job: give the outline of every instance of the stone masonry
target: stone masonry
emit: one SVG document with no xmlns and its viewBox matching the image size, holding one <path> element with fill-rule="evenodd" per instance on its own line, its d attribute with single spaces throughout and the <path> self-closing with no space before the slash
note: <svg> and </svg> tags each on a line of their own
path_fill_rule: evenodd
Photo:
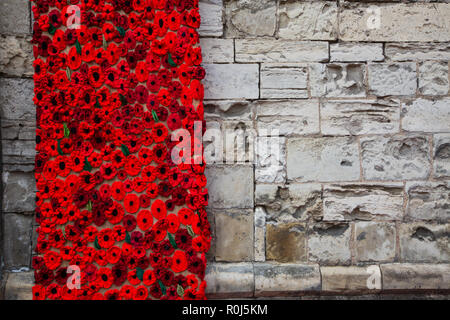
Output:
<svg viewBox="0 0 450 320">
<path fill-rule="evenodd" d="M 355 295 L 376 298 L 383 294 L 408 293 L 425 297 L 429 294 L 449 295 L 450 288 L 450 113 L 449 74 L 450 48 L 450 1 L 306 1 L 284 0 L 200 0 L 202 23 L 200 30 L 205 70 L 205 111 L 209 128 L 235 131 L 243 140 L 244 155 L 236 158 L 232 152 L 239 147 L 236 141 L 220 141 L 219 156 L 207 168 L 210 196 L 209 214 L 214 238 L 207 275 L 209 298 L 286 296 Z M 2 0 L 0 4 L 0 101 L 2 158 L 1 271 L 3 297 L 7 299 L 29 299 L 33 278 L 30 266 L 35 236 L 34 207 L 34 147 L 35 113 L 32 100 L 33 92 L 30 4 L 28 0 Z"/>
</svg>

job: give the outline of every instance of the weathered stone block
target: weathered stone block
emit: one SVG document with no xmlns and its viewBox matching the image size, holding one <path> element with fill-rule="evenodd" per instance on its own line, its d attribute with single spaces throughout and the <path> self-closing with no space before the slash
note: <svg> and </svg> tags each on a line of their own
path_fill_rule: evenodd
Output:
<svg viewBox="0 0 450 320">
<path fill-rule="evenodd" d="M 26 167 L 30 165 L 34 165 L 34 160 L 36 152 L 35 149 L 36 143 L 32 140 L 2 140 L 3 162 L 5 164 L 11 165 L 15 165 L 19 164 L 23 167 L 24 171 L 28 171 Z"/>
<path fill-rule="evenodd" d="M 433 171 L 433 176 L 436 178 L 446 178 L 450 177 L 450 134 L 435 134 L 433 137 L 433 156 L 434 160 L 433 162 L 434 166 Z"/>
<path fill-rule="evenodd" d="M 266 229 L 266 260 L 273 260 L 279 262 L 295 262 L 306 261 L 306 232 L 304 223 L 289 223 L 285 224 L 267 224 Z"/>
<path fill-rule="evenodd" d="M 225 166 L 221 167 L 207 167 L 206 174 L 208 181 L 209 198 L 210 208 L 253 208 L 253 168 L 249 166 Z"/>
<path fill-rule="evenodd" d="M 21 213 L 26 212 L 33 212 L 35 208 L 35 197 L 36 187 L 33 173 L 11 172 L 3 172 L 3 184 L 4 188 L 3 193 L 3 212 Z"/>
<path fill-rule="evenodd" d="M 424 95 L 447 95 L 449 91 L 449 69 L 448 62 L 425 61 L 419 63 L 419 91 Z"/>
<path fill-rule="evenodd" d="M 203 63 L 232 63 L 234 59 L 234 43 L 232 39 L 201 38 L 200 43 L 202 50 Z"/>
<path fill-rule="evenodd" d="M 375 95 L 379 96 L 398 95 L 402 96 L 407 95 L 412 95 L 416 94 L 417 84 L 416 63 L 406 63 L 384 64 L 386 63 L 374 64 L 369 64 L 368 69 L 368 80 L 370 92 Z"/>
<path fill-rule="evenodd" d="M 276 28 L 276 21 L 277 3 L 272 0 L 261 0 L 255 1 L 231 0 L 226 3 L 225 11 L 226 19 L 226 37 L 243 37 L 268 36 L 273 36 Z"/>
<path fill-rule="evenodd" d="M 286 177 L 285 167 L 286 159 L 286 139 L 282 137 L 257 137 L 255 155 L 256 159 L 255 176 L 255 181 L 262 183 L 281 183 L 285 181 Z"/>
<path fill-rule="evenodd" d="M 287 146 L 287 176 L 288 180 L 310 181 L 347 181 L 358 180 L 360 175 L 358 148 L 357 142 L 354 138 L 346 137 L 339 138 L 331 137 L 329 138 L 304 138 L 288 139 Z"/>
<path fill-rule="evenodd" d="M 2 139 L 5 140 L 29 140 L 27 141 L 35 140 L 36 136 L 36 121 L 12 120 L 6 119 L 2 119 L 1 124 Z"/>
<path fill-rule="evenodd" d="M 384 61 L 383 48 L 382 43 L 367 43 L 347 42 L 331 43 L 330 46 L 330 62 L 346 62 L 369 61 Z"/>
<path fill-rule="evenodd" d="M 416 223 L 404 224 L 400 225 L 399 233 L 400 235 L 400 249 L 402 261 L 407 262 L 449 262 L 450 255 L 449 246 L 450 225 L 446 224 L 442 225 L 417 222 Z"/>
<path fill-rule="evenodd" d="M 425 136 L 413 135 L 397 135 L 393 136 L 383 136 L 361 137 L 362 163 L 364 177 L 369 180 L 402 180 L 425 179 L 429 176 L 431 169 L 429 150 L 429 138 Z"/>
<path fill-rule="evenodd" d="M 235 39 L 235 56 L 236 62 L 292 62 L 296 63 L 303 62 L 320 62 L 325 61 L 329 58 L 328 47 L 328 43 L 321 41 L 296 41 L 267 39 Z"/>
<path fill-rule="evenodd" d="M 35 107 L 32 99 L 34 95 L 33 90 L 33 79 L 10 79 L 2 78 L 0 81 L 0 95 L 1 117 L 2 119 L 21 120 L 35 121 Z"/>
<path fill-rule="evenodd" d="M 373 219 L 384 220 L 401 220 L 403 216 L 403 183 L 376 184 L 356 183 L 354 184 L 332 185 L 325 185 L 323 193 L 324 215 L 324 220 L 369 220 Z"/>
<path fill-rule="evenodd" d="M 259 74 L 258 65 L 254 64 L 205 64 L 206 76 L 203 82 L 205 89 L 205 99 L 239 99 L 243 98 L 248 99 L 255 99 L 259 97 Z"/>
<path fill-rule="evenodd" d="M 383 288 L 385 290 L 400 290 L 423 289 L 450 289 L 450 264 L 396 264 L 385 264 L 381 265 Z"/>
<path fill-rule="evenodd" d="M 408 202 L 406 210 L 406 214 L 408 218 L 415 220 L 444 221 L 448 221 L 450 218 L 450 182 L 443 181 L 441 182 L 406 182 L 406 190 Z"/>
<path fill-rule="evenodd" d="M 450 98 L 444 98 L 440 100 L 429 100 L 420 98 L 403 104 L 402 105 L 402 128 L 407 131 L 436 132 L 446 132 L 450 131 Z"/>
<path fill-rule="evenodd" d="M 308 98 L 308 77 L 307 66 L 299 64 L 263 64 L 261 68 L 261 84 L 260 88 L 261 92 L 261 98 L 270 98 L 274 99 L 281 98 Z"/>
<path fill-rule="evenodd" d="M 30 10 L 29 1 L 25 0 L 2 0 L 0 4 L 0 34 L 31 34 L 30 23 Z"/>
<path fill-rule="evenodd" d="M 380 222 L 357 222 L 355 225 L 355 232 L 356 260 L 359 262 L 366 262 L 370 261 L 375 262 L 390 262 L 394 261 L 396 244 L 396 231 L 394 223 Z"/>
<path fill-rule="evenodd" d="M 32 295 L 32 288 L 34 284 L 34 272 L 15 272 L 13 273 L 7 273 L 7 280 L 5 288 L 5 300 L 32 300 L 33 296 Z"/>
<path fill-rule="evenodd" d="M 393 61 L 430 60 L 450 60 L 450 44 L 446 43 L 422 43 L 414 42 L 412 43 L 386 43 L 385 48 L 385 53 L 386 57 Z"/>
<path fill-rule="evenodd" d="M 324 266 L 320 268 L 322 283 L 322 291 L 329 291 L 336 292 L 341 291 L 343 292 L 377 290 L 381 289 L 381 272 L 379 266 L 372 265 L 372 266 L 359 267 L 353 266 L 348 267 L 338 266 Z M 372 281 L 371 277 L 375 278 Z"/>
<path fill-rule="evenodd" d="M 18 77 L 23 76 L 30 77 L 33 73 L 33 60 L 31 40 L 30 38 L 26 38 L 2 35 L 0 38 L 0 73 L 9 76 L 14 76 Z"/>
<path fill-rule="evenodd" d="M 31 238 L 33 217 L 19 214 L 4 214 L 3 218 L 4 230 L 3 250 L 5 267 L 8 269 L 16 270 L 22 267 L 30 267 L 31 259 Z"/>
<path fill-rule="evenodd" d="M 306 101 L 302 100 L 272 100 L 268 101 L 259 101 L 255 103 L 256 109 L 258 136 L 274 135 L 288 136 L 295 135 L 303 135 L 319 133 L 319 105 L 318 101 L 310 100 Z"/>
<path fill-rule="evenodd" d="M 280 265 L 266 263 L 268 264 L 254 264 L 255 280 L 255 294 L 261 296 L 279 293 L 283 293 L 305 291 L 313 291 L 320 290 L 320 273 L 318 265 L 306 264 L 284 264 Z"/>
<path fill-rule="evenodd" d="M 351 238 L 351 229 L 349 225 L 345 223 L 324 223 L 313 224 L 309 226 L 308 233 L 308 247 L 309 261 L 318 262 L 321 264 L 330 265 L 334 265 L 341 264 L 345 265 L 351 262 L 350 240 Z"/>
<path fill-rule="evenodd" d="M 400 106 L 398 101 L 390 100 L 365 100 L 343 101 L 338 100 L 334 101 L 326 101 L 321 104 L 321 130 L 324 135 L 350 135 L 373 134 L 381 134 L 398 133 L 400 130 Z"/>
<path fill-rule="evenodd" d="M 222 263 L 208 263 L 205 278 L 208 284 L 206 291 L 207 294 L 216 296 L 225 295 L 228 297 L 231 295 L 240 297 L 253 295 L 254 281 L 253 266 L 249 263 L 232 263 L 228 264 Z"/>
<path fill-rule="evenodd" d="M 279 30 L 278 34 L 282 38 L 298 40 L 333 40 L 337 38 L 337 18 L 338 12 L 336 3 L 329 1 L 306 2 L 288 1 L 284 0 L 280 3 L 278 12 L 279 18 Z"/>
<path fill-rule="evenodd" d="M 243 261 L 253 261 L 254 245 L 253 231 L 254 227 L 253 222 L 254 218 L 252 210 L 232 210 L 230 209 L 225 212 L 215 212 L 216 240 L 216 261 L 240 262 Z"/>
<path fill-rule="evenodd" d="M 263 206 L 267 213 L 266 220 L 271 221 L 285 223 L 304 221 L 310 219 L 321 220 L 323 215 L 322 210 L 322 192 L 320 184 L 291 184 L 285 187 L 274 185 L 267 185 L 257 184 L 255 190 L 255 200 L 257 205 Z"/>
<path fill-rule="evenodd" d="M 251 120 L 253 107 L 251 102 L 243 100 L 205 100 L 204 103 L 205 117 L 209 119 L 249 120 Z"/>
<path fill-rule="evenodd" d="M 312 97 L 362 97 L 366 96 L 364 84 L 365 74 L 365 67 L 361 64 L 319 64 L 315 63 L 310 65 L 310 89 Z"/>
<path fill-rule="evenodd" d="M 394 41 L 398 42 L 405 41 L 420 41 L 424 42 L 439 41 L 450 41 L 450 30 L 448 27 L 448 17 L 450 14 L 450 4 L 438 3 L 428 4 L 420 3 L 410 4 L 390 3 L 374 6 L 371 4 L 346 4 L 340 8 L 339 21 L 339 38 L 345 41 Z"/>
<path fill-rule="evenodd" d="M 222 16 L 223 0 L 200 0 L 199 5 L 199 11 L 201 18 L 201 25 L 198 31 L 201 36 L 206 36 L 219 37 L 223 35 L 223 23 Z"/>
<path fill-rule="evenodd" d="M 265 240 L 266 236 L 266 213 L 263 207 L 256 207 L 254 213 L 254 239 L 255 243 L 254 244 L 254 261 L 266 261 L 265 249 L 266 250 Z"/>
</svg>

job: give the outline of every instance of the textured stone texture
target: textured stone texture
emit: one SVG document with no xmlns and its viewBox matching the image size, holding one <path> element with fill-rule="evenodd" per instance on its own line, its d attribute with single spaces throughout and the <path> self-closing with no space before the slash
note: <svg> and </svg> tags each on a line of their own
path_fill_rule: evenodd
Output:
<svg viewBox="0 0 450 320">
<path fill-rule="evenodd" d="M 431 169 L 429 150 L 429 137 L 418 135 L 394 135 L 396 136 L 384 137 L 380 136 L 366 137 L 361 138 L 362 160 L 363 173 L 365 178 L 369 180 L 402 180 L 425 179 L 429 176 Z"/>
<path fill-rule="evenodd" d="M 309 227 L 308 232 L 308 247 L 309 261 L 319 262 L 322 265 L 348 265 L 351 261 L 351 254 L 350 247 L 351 229 L 349 225 L 344 223 L 319 223 Z"/>
<path fill-rule="evenodd" d="M 204 103 L 205 117 L 208 119 L 218 119 L 251 120 L 252 116 L 252 106 L 251 102 L 244 100 L 205 100 Z"/>
<path fill-rule="evenodd" d="M 263 64 L 261 68 L 261 84 L 260 88 L 261 92 L 261 98 L 308 98 L 307 81 L 307 66 L 303 65 L 283 64 Z"/>
<path fill-rule="evenodd" d="M 394 223 L 381 222 L 373 222 L 356 222 L 355 227 L 356 253 L 356 260 L 360 262 L 390 262 L 394 261 L 396 244 L 396 231 Z"/>
<path fill-rule="evenodd" d="M 310 181 L 349 181 L 359 179 L 360 173 L 357 141 L 352 138 L 343 137 L 341 138 L 308 138 L 288 139 L 287 148 L 287 178 L 290 180 L 298 180 L 303 182 Z"/>
<path fill-rule="evenodd" d="M 306 2 L 302 2 L 287 0 L 281 0 L 279 8 L 279 30 L 278 34 L 281 38 L 305 40 L 334 40 L 337 36 L 337 16 L 338 12 L 336 3 L 329 1 Z"/>
<path fill-rule="evenodd" d="M 257 184 L 255 190 L 255 199 L 256 205 L 263 206 L 267 213 L 266 220 L 285 223 L 303 221 L 310 219 L 318 220 L 322 220 L 322 201 L 321 196 L 322 192 L 320 184 L 291 184 L 285 187 L 282 186 Z"/>
<path fill-rule="evenodd" d="M 216 251 L 215 253 L 216 261 L 252 261 L 253 257 L 253 212 L 246 210 L 230 210 L 215 213 L 216 239 Z"/>
<path fill-rule="evenodd" d="M 276 29 L 276 17 L 277 5 L 276 1 L 270 0 L 247 1 L 243 0 L 232 0 L 227 2 L 225 7 L 226 25 L 226 31 L 225 35 L 228 37 L 243 37 L 266 36 L 273 36 Z"/>
<path fill-rule="evenodd" d="M 356 97 L 363 97 L 366 95 L 364 85 L 365 70 L 364 65 L 358 64 L 310 64 L 310 78 L 311 96 L 316 97 L 345 97 L 349 98 Z"/>
<path fill-rule="evenodd" d="M 321 103 L 321 130 L 324 135 L 350 135 L 373 134 L 381 134 L 398 133 L 400 130 L 400 106 L 398 101 L 390 100 L 374 100 L 370 101 L 364 100 L 359 100 L 343 101 L 338 100 L 334 101 L 328 101 Z"/>
<path fill-rule="evenodd" d="M 32 63 L 33 63 L 32 46 L 30 42 L 31 38 L 22 38 L 11 36 L 6 36 L 2 35 L 0 38 L 0 73 L 9 76 L 31 76 L 33 72 Z"/>
<path fill-rule="evenodd" d="M 306 235 L 305 224 L 301 223 L 289 223 L 285 224 L 268 224 L 266 228 L 266 260 L 274 260 L 278 262 L 295 262 L 306 261 Z"/>
<path fill-rule="evenodd" d="M 400 237 L 400 249 L 402 262 L 449 262 L 450 256 L 449 245 L 450 225 L 446 224 L 444 225 L 415 222 L 417 223 L 405 224 L 400 225 L 399 233 Z"/>
<path fill-rule="evenodd" d="M 284 164 L 286 163 L 286 139 L 281 137 L 258 137 L 257 140 L 255 152 L 256 161 L 255 174 L 255 182 L 260 183 L 281 183 L 285 181 L 286 175 Z"/>
<path fill-rule="evenodd" d="M 419 63 L 419 90 L 422 94 L 427 95 L 444 95 L 448 94 L 449 90 L 449 78 L 448 80 L 449 69 L 448 62 L 426 61 Z"/>
<path fill-rule="evenodd" d="M 213 239 L 211 250 L 206 257 L 209 262 L 207 277 L 209 298 L 299 296 L 310 290 L 324 290 L 325 296 L 306 296 L 299 299 L 366 299 L 443 298 L 440 294 L 420 293 L 420 289 L 448 289 L 449 259 L 448 239 L 450 159 L 449 155 L 450 133 L 448 70 L 450 57 L 448 0 L 430 1 L 403 0 L 396 1 L 200 0 L 202 55 L 206 71 L 204 108 L 208 129 L 228 130 L 246 140 L 215 140 L 212 131 L 204 140 L 210 198 L 208 212 Z M 2 257 L 9 260 L 2 270 L 27 270 L 37 234 L 32 214 L 34 210 L 34 185 L 35 109 L 33 105 L 32 60 L 29 0 L 2 0 L 0 7 L 0 93 L 4 211 L 4 230 L 5 248 Z M 14 299 L 23 294 L 30 296 L 32 277 L 5 273 L 3 279 L 10 278 L 5 297 Z M 376 12 L 380 9 L 380 28 L 368 29 L 367 18 Z M 402 290 L 406 295 L 385 295 L 381 290 Z M 206 152 L 218 157 L 209 162 Z M 280 144 L 280 151 L 268 148 Z M 390 265 L 392 261 L 412 263 Z M 242 147 L 241 158 L 234 153 Z M 304 265 L 307 261 L 319 263 L 315 265 Z M 415 296 L 407 292 L 415 288 Z"/>
<path fill-rule="evenodd" d="M 32 287 L 34 284 L 34 272 L 21 272 L 19 273 L 7 273 L 7 280 L 5 288 L 5 295 L 4 300 L 32 300 Z"/>
<path fill-rule="evenodd" d="M 4 230 L 4 238 L 3 257 L 6 268 L 14 270 L 19 269 L 22 267 L 30 267 L 31 257 L 31 238 L 33 217 L 19 214 L 6 214 L 3 216 Z"/>
<path fill-rule="evenodd" d="M 399 95 L 401 96 L 406 95 L 412 95 L 416 93 L 417 85 L 416 63 L 396 63 L 394 64 L 369 64 L 368 69 L 368 76 L 369 88 L 371 93 L 378 96 Z"/>
<path fill-rule="evenodd" d="M 326 185 L 323 192 L 324 214 L 324 220 L 369 220 L 373 219 L 382 220 L 401 220 L 403 213 L 403 184 L 399 183 L 381 184 L 372 184 L 356 183 L 354 184 L 330 185 Z"/>
<path fill-rule="evenodd" d="M 450 289 L 450 265 L 448 264 L 433 265 L 427 264 L 386 264 L 381 266 L 383 281 L 383 289 L 389 290 L 420 289 Z"/>
<path fill-rule="evenodd" d="M 450 134 L 448 133 L 446 134 L 437 134 L 433 136 L 433 163 L 434 165 L 433 176 L 437 178 L 450 178 Z"/>
<path fill-rule="evenodd" d="M 405 61 L 410 60 L 414 61 L 419 60 L 450 60 L 450 44 L 446 43 L 425 43 L 416 42 L 412 43 L 386 43 L 385 48 L 385 56 L 389 59 L 396 61 Z"/>
<path fill-rule="evenodd" d="M 407 131 L 438 132 L 446 132 L 450 131 L 450 98 L 444 98 L 441 100 L 432 100 L 420 98 L 413 101 L 409 101 L 402 105 L 402 128 Z"/>
<path fill-rule="evenodd" d="M 265 250 L 266 246 L 265 242 L 266 234 L 266 213 L 263 207 L 256 207 L 254 213 L 254 252 L 254 261 L 265 261 Z"/>
<path fill-rule="evenodd" d="M 340 291 L 344 292 L 349 291 L 364 291 L 381 289 L 381 272 L 379 267 L 372 265 L 373 266 L 359 267 L 354 266 L 350 267 L 321 267 L 322 291 Z M 369 278 L 373 274 L 380 277 L 379 286 L 372 286 L 368 287 Z"/>
<path fill-rule="evenodd" d="M 0 4 L 0 34 L 31 34 L 30 23 L 30 9 L 28 0 L 2 0 Z"/>
<path fill-rule="evenodd" d="M 3 182 L 4 186 L 3 195 L 3 212 L 10 212 L 14 213 L 27 212 L 33 212 L 35 208 L 35 194 L 36 190 L 34 174 L 30 173 L 16 172 L 3 172 Z"/>
<path fill-rule="evenodd" d="M 409 219 L 435 221 L 450 221 L 450 183 L 445 181 L 441 182 L 408 182 L 406 185 L 406 192 L 408 197 L 408 201 L 406 210 L 406 214 Z"/>
<path fill-rule="evenodd" d="M 450 29 L 448 23 L 448 18 L 450 14 L 450 4 L 440 3 L 427 4 L 421 3 L 411 4 L 390 3 L 376 6 L 379 11 L 370 11 L 371 4 L 351 4 L 341 7 L 339 18 L 339 27 L 340 39 L 347 41 L 420 41 L 426 42 L 433 41 L 450 41 Z M 379 22 L 379 28 L 376 24 L 376 20 L 371 19 L 372 16 L 378 16 Z"/>
<path fill-rule="evenodd" d="M 266 39 L 236 39 L 235 44 L 235 56 L 236 62 L 296 62 L 294 63 L 303 62 L 325 61 L 329 58 L 328 49 L 328 43 L 320 41 L 297 41 Z"/>
<path fill-rule="evenodd" d="M 200 45 L 202 49 L 202 53 L 203 63 L 232 63 L 234 60 L 234 43 L 232 39 L 204 38 L 200 40 Z"/>
<path fill-rule="evenodd" d="M 222 263 L 210 263 L 207 267 L 205 279 L 208 283 L 206 292 L 210 294 L 234 294 L 238 293 L 251 294 L 253 290 L 254 284 L 253 266 L 251 264 L 243 263 L 232 263 L 228 264 Z"/>
<path fill-rule="evenodd" d="M 258 85 L 259 81 L 258 70 L 258 66 L 253 64 L 243 65 L 245 64 L 209 64 L 205 66 L 207 76 L 203 81 L 205 88 L 205 99 L 238 99 L 242 98 L 253 99 L 258 98 Z M 227 82 L 223 80 L 227 78 Z"/>
<path fill-rule="evenodd" d="M 269 101 L 260 101 L 254 105 L 256 105 L 256 110 L 258 135 L 262 136 L 277 132 L 282 136 L 303 135 L 319 133 L 319 105 L 318 101 L 292 100 L 271 100 Z"/>
<path fill-rule="evenodd" d="M 217 208 L 253 208 L 253 169 L 249 166 L 225 166 L 223 167 L 210 167 L 206 170 L 206 174 L 208 181 L 209 199 L 210 207 Z"/>
<path fill-rule="evenodd" d="M 320 273 L 318 265 L 288 264 L 279 265 L 275 264 L 254 264 L 255 280 L 255 295 L 262 295 L 279 292 L 287 292 L 310 291 L 320 290 Z"/>
<path fill-rule="evenodd" d="M 382 43 L 368 43 L 348 42 L 330 43 L 330 62 L 344 62 L 367 61 L 384 61 L 383 48 Z"/>
<path fill-rule="evenodd" d="M 35 108 L 33 104 L 33 80 L 29 79 L 10 79 L 0 78 L 0 95 L 1 117 L 3 119 L 26 120 L 35 121 Z"/>
<path fill-rule="evenodd" d="M 202 36 L 222 36 L 223 32 L 222 10 L 223 4 L 223 0 L 200 0 L 199 5 L 199 10 L 201 18 L 201 25 L 199 29 L 199 34 Z"/>
</svg>

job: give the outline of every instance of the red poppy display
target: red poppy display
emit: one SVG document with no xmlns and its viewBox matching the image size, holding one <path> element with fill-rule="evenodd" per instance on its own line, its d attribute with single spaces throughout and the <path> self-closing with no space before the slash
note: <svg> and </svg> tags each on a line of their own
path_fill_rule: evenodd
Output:
<svg viewBox="0 0 450 320">
<path fill-rule="evenodd" d="M 211 234 L 205 208 L 208 200 L 204 170 L 204 161 L 177 165 L 170 159 L 175 143 L 171 141 L 172 132 L 182 128 L 189 130 L 193 136 L 194 121 L 203 121 L 203 86 L 201 82 L 205 75 L 197 30 L 201 21 L 197 0 L 31 0 L 34 17 L 33 33 L 35 102 L 37 116 L 35 173 L 37 190 L 36 199 L 37 242 L 32 263 L 35 273 L 35 284 L 32 289 L 33 300 L 118 299 L 205 299 L 206 253 L 210 246 Z M 73 278 L 69 277 L 68 266 L 78 267 L 80 271 L 80 287 L 73 287 Z M 80 9 L 81 27 L 70 26 L 74 4 Z"/>
</svg>

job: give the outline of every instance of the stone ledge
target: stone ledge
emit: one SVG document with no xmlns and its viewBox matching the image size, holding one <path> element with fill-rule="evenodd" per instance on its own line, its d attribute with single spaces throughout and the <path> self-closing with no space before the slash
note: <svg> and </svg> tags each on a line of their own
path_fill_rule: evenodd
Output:
<svg viewBox="0 0 450 320">
<path fill-rule="evenodd" d="M 375 297 L 381 294 L 388 294 L 395 298 L 398 293 L 406 294 L 425 295 L 436 294 L 445 296 L 450 294 L 450 264 L 402 264 L 398 263 L 390 264 L 359 266 L 325 266 L 321 267 L 317 264 L 286 264 L 264 263 L 210 263 L 207 268 L 205 280 L 208 282 L 207 295 L 209 299 L 242 298 L 305 296 L 325 298 L 333 296 L 353 296 L 357 298 L 362 295 L 371 295 Z M 4 300 L 32 300 L 33 272 L 4 273 Z M 375 279 L 368 289 L 368 280 L 371 276 Z M 376 279 L 377 275 L 381 277 L 378 288 Z"/>
</svg>

